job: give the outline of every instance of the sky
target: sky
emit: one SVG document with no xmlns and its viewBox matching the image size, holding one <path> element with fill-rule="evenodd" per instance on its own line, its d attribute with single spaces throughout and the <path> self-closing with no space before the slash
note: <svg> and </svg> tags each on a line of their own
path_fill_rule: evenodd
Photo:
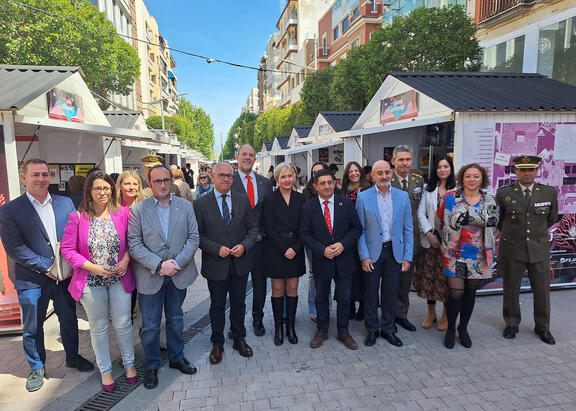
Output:
<svg viewBox="0 0 576 411">
<path fill-rule="evenodd" d="M 246 1 L 228 0 L 213 1 L 189 0 L 144 0 L 150 13 L 154 16 L 158 24 L 160 32 L 167 41 L 170 47 L 217 59 L 258 67 L 265 50 L 269 36 L 276 31 L 276 24 L 281 12 L 280 0 L 250 0 Z M 219 63 L 208 64 L 205 60 L 175 52 L 172 53 L 176 63 L 175 73 L 178 79 L 178 93 L 188 93 L 185 97 L 194 105 L 202 107 L 210 116 L 214 125 L 216 142 L 214 152 L 220 152 L 220 134 L 224 143 L 230 127 L 239 115 L 252 88 L 257 86 L 257 71 L 229 66 Z"/>
</svg>

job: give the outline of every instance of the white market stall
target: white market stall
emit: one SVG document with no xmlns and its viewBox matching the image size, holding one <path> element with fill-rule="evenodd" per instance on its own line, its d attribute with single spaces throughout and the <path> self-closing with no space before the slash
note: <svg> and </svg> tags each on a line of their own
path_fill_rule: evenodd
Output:
<svg viewBox="0 0 576 411">
<path fill-rule="evenodd" d="M 414 167 L 426 175 L 435 155 L 447 153 L 453 156 L 456 169 L 465 164 L 476 162 L 489 169 L 491 181 L 490 191 L 494 194 L 498 187 L 516 181 L 510 161 L 516 155 L 538 155 L 543 159 L 537 181 L 555 186 L 559 194 L 559 208 L 562 218 L 551 230 L 552 246 L 551 268 L 554 286 L 575 285 L 576 278 L 576 189 L 576 87 L 551 80 L 539 74 L 513 73 L 390 73 L 361 116 L 346 137 L 346 148 L 351 147 L 346 159 L 371 164 L 377 160 L 390 157 L 392 148 L 399 144 L 408 144 L 414 151 Z M 496 278 L 493 282 L 486 284 L 483 289 L 501 289 L 500 279 Z"/>
</svg>

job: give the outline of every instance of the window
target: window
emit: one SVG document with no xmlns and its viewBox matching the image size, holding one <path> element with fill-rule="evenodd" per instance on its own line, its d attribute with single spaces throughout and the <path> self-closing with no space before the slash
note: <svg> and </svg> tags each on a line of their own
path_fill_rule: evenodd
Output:
<svg viewBox="0 0 576 411">
<path fill-rule="evenodd" d="M 324 35 L 322 39 L 322 53 L 323 55 L 327 55 L 327 42 L 326 35 Z"/>
<path fill-rule="evenodd" d="M 354 19 L 358 18 L 359 14 L 359 9 L 357 6 L 353 11 L 351 17 L 352 22 Z"/>
<path fill-rule="evenodd" d="M 339 28 L 337 25 L 333 30 L 333 41 L 335 41 L 339 36 Z"/>
<path fill-rule="evenodd" d="M 372 12 L 376 12 L 377 10 L 376 0 L 371 0 L 371 10 Z"/>
<path fill-rule="evenodd" d="M 550 25 L 541 29 L 539 34 L 538 51 L 537 71 L 553 79 L 570 84 L 576 85 L 576 70 L 574 70 L 576 63 L 576 16 L 572 18 Z"/>
<path fill-rule="evenodd" d="M 361 40 L 358 39 L 354 40 L 351 44 L 351 48 L 358 47 L 360 45 L 360 41 Z"/>
<path fill-rule="evenodd" d="M 342 25 L 342 31 L 343 33 L 347 31 L 349 27 L 349 19 L 347 18 L 343 20 Z"/>
<path fill-rule="evenodd" d="M 519 37 L 515 38 L 488 48 L 484 49 L 483 54 L 483 58 L 482 71 L 493 72 L 522 72 L 523 66 L 524 44 L 525 39 L 523 35 Z"/>
</svg>

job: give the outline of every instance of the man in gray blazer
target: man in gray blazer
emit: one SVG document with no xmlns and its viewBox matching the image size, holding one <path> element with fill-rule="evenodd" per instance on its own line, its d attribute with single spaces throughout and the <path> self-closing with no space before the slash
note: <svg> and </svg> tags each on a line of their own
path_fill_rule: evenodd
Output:
<svg viewBox="0 0 576 411">
<path fill-rule="evenodd" d="M 190 202 L 170 194 L 172 178 L 168 169 L 162 165 L 156 165 L 150 169 L 148 175 L 152 196 L 134 205 L 131 209 L 128 230 L 129 251 L 134 261 L 134 269 L 137 285 L 139 306 L 142 314 L 142 322 L 141 339 L 145 354 L 144 386 L 150 390 L 158 385 L 157 370 L 160 365 L 160 327 L 163 308 L 166 316 L 166 334 L 170 368 L 175 368 L 185 374 L 194 374 L 197 368 L 184 357 L 183 315 L 182 304 L 186 296 L 186 290 L 194 281 L 198 275 L 194 260 L 194 256 L 199 244 L 198 228 L 193 208 Z"/>
<path fill-rule="evenodd" d="M 222 360 L 224 337 L 226 297 L 229 293 L 230 301 L 230 333 L 234 341 L 233 348 L 245 357 L 250 357 L 254 354 L 245 340 L 246 330 L 244 323 L 246 306 L 245 302 L 246 294 L 247 276 L 253 268 L 252 252 L 258 233 L 255 215 L 247 196 L 231 190 L 233 178 L 233 169 L 228 163 L 219 163 L 214 168 L 213 178 L 214 190 L 194 202 L 202 253 L 202 264 L 201 273 L 208 281 L 211 302 L 210 309 L 210 318 L 212 331 L 211 340 L 213 347 L 208 360 L 214 365 Z"/>
<path fill-rule="evenodd" d="M 234 173 L 234 178 L 231 190 L 247 195 L 251 206 L 254 210 L 256 221 L 258 225 L 258 234 L 255 245 L 252 251 L 254 262 L 254 266 L 251 272 L 253 291 L 252 316 L 253 322 L 253 331 L 256 336 L 263 336 L 266 332 L 263 323 L 263 309 L 266 301 L 267 285 L 267 278 L 264 269 L 264 253 L 261 241 L 263 237 L 262 220 L 262 205 L 265 198 L 273 192 L 272 185 L 269 179 L 257 174 L 252 170 L 256 159 L 256 154 L 255 150 L 252 146 L 245 144 L 239 148 L 236 158 L 238 162 L 238 171 Z"/>
</svg>

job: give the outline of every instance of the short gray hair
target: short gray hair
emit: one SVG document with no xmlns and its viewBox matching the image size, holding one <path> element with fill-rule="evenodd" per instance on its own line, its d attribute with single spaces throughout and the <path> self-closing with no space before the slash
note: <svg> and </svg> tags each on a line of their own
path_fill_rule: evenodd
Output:
<svg viewBox="0 0 576 411">
<path fill-rule="evenodd" d="M 393 153 L 393 158 L 396 159 L 397 155 L 397 153 L 402 152 L 409 152 L 412 156 L 413 158 L 413 151 L 409 146 L 405 145 L 398 145 L 394 148 Z"/>
</svg>

